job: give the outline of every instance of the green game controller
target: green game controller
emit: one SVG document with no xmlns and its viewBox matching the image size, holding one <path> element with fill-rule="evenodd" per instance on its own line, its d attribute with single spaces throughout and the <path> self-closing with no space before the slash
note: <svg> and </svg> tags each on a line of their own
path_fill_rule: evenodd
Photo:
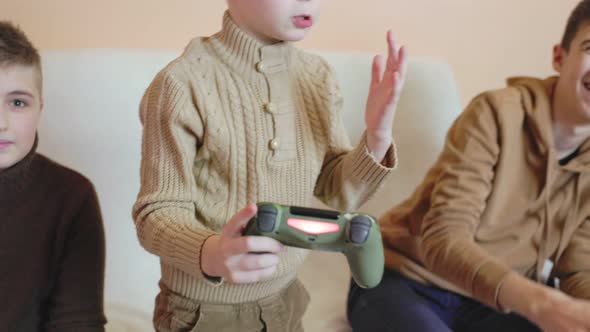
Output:
<svg viewBox="0 0 590 332">
<path fill-rule="evenodd" d="M 250 220 L 243 234 L 253 236 L 268 236 L 288 246 L 317 250 L 342 252 L 347 258 L 353 279 L 361 288 L 375 288 L 381 281 L 384 269 L 384 254 L 381 233 L 375 219 L 365 214 L 349 213 L 341 213 L 333 211 L 282 205 L 271 203 L 259 203 L 257 215 Z"/>
</svg>

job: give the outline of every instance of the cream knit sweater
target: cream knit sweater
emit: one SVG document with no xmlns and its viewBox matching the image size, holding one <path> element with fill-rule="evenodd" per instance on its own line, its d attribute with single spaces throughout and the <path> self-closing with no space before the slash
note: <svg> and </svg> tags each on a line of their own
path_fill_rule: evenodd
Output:
<svg viewBox="0 0 590 332">
<path fill-rule="evenodd" d="M 171 290 L 197 301 L 212 303 L 237 303 L 257 300 L 281 290 L 296 278 L 296 270 L 306 256 L 306 250 L 289 248 L 280 254 L 280 264 L 274 276 L 268 280 L 252 284 L 214 283 L 203 275 L 200 263 L 201 248 L 208 237 L 219 232 L 234 213 L 249 203 L 267 201 L 290 205 L 309 206 L 314 195 L 335 209 L 352 211 L 368 200 L 395 166 L 395 150 L 392 146 L 381 163 L 374 160 L 366 147 L 365 138 L 354 150 L 350 145 L 340 117 L 342 101 L 334 76 L 327 64 L 320 57 L 304 53 L 285 43 L 264 46 L 239 29 L 227 13 L 224 17 L 222 31 L 210 37 L 193 39 L 182 55 L 167 66 L 157 75 L 145 93 L 140 108 L 143 131 L 140 192 L 133 210 L 139 240 L 144 247 L 161 258 L 162 280 Z"/>
</svg>

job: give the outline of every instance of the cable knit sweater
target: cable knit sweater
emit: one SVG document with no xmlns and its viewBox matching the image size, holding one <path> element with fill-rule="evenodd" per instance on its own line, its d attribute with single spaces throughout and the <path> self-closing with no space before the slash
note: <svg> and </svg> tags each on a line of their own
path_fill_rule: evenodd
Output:
<svg viewBox="0 0 590 332">
<path fill-rule="evenodd" d="M 200 263 L 201 250 L 205 239 L 220 231 L 233 214 L 249 203 L 264 201 L 293 205 L 309 206 L 314 195 L 330 206 L 340 210 L 355 210 L 374 193 L 395 165 L 395 149 L 391 146 L 382 162 L 375 161 L 367 149 L 365 137 L 356 148 L 351 148 L 340 117 L 342 99 L 331 69 L 322 58 L 297 50 L 287 42 L 264 46 L 239 29 L 227 13 L 224 17 L 222 31 L 210 37 L 197 38 L 190 42 L 183 54 L 172 62 L 157 75 L 145 93 L 140 106 L 143 134 L 140 190 L 133 212 L 139 239 L 144 247 L 161 258 L 162 280 L 173 291 L 197 301 L 213 303 L 235 303 L 258 300 L 282 289 L 296 278 L 296 270 L 306 256 L 306 250 L 289 248 L 281 254 L 277 272 L 268 280 L 252 284 L 212 283 L 203 275 Z"/>
</svg>

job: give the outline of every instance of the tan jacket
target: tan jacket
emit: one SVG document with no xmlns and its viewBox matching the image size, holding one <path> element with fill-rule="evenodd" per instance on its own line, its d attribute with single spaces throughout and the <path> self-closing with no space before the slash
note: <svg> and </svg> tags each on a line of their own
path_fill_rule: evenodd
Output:
<svg viewBox="0 0 590 332">
<path fill-rule="evenodd" d="M 470 296 L 496 308 L 499 289 L 508 271 L 514 270 L 525 276 L 538 279 L 545 259 L 550 259 L 556 263 L 553 273 L 560 278 L 562 290 L 576 297 L 590 299 L 590 140 L 586 141 L 580 148 L 577 156 L 563 167 L 559 165 L 553 145 L 551 113 L 551 94 L 557 78 L 543 80 L 519 78 L 509 80 L 509 87 L 479 95 L 458 118 L 448 133 L 443 151 L 413 195 L 400 205 L 388 211 L 381 219 L 385 247 L 387 267 L 397 270 L 411 278 Z"/>
</svg>

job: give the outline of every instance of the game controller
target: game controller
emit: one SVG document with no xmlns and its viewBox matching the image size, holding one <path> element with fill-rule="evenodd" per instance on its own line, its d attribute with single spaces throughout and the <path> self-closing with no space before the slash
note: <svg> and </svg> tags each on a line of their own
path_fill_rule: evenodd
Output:
<svg viewBox="0 0 590 332">
<path fill-rule="evenodd" d="M 268 236 L 288 246 L 317 250 L 342 252 L 347 258 L 353 279 L 361 288 L 375 288 L 381 281 L 384 269 L 384 255 L 381 234 L 375 219 L 365 214 L 349 213 L 341 213 L 334 211 L 292 206 L 287 206 L 271 203 L 259 203 L 257 215 L 250 220 L 243 233 L 244 235 L 257 236 Z"/>
</svg>

